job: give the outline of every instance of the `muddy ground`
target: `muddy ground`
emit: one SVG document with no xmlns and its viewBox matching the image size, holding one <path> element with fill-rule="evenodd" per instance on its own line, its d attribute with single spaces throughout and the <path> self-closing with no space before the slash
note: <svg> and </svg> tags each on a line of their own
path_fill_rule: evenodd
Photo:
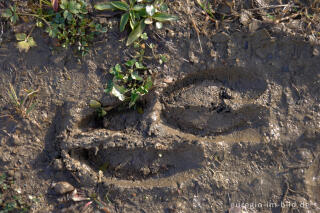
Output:
<svg viewBox="0 0 320 213">
<path fill-rule="evenodd" d="M 216 11 L 228 15 L 224 22 L 214 22 L 203 14 L 193 1 L 178 0 L 169 2 L 170 11 L 179 16 L 179 21 L 165 25 L 165 29 L 158 31 L 147 29 L 151 42 L 157 45 L 157 52 L 171 57 L 163 66 L 152 60 L 148 66 L 155 72 L 155 84 L 153 90 L 142 100 L 143 113 L 126 109 L 113 110 L 102 120 L 97 121 L 94 111 L 87 106 L 91 99 L 101 100 L 106 106 L 115 100 L 103 93 L 103 88 L 110 77 L 108 71 L 110 67 L 129 58 L 130 50 L 125 47 L 127 32 L 119 33 L 118 28 L 119 16 L 106 18 L 103 13 L 92 12 L 98 21 L 109 25 L 108 33 L 98 36 L 88 55 L 79 59 L 72 51 L 53 47 L 53 41 L 40 29 L 36 29 L 33 35 L 38 45 L 27 53 L 20 53 L 15 46 L 14 32 L 18 31 L 26 25 L 22 23 L 12 28 L 2 20 L 4 31 L 0 48 L 0 114 L 0 170 L 14 180 L 13 188 L 31 207 L 30 212 L 80 212 L 86 202 L 73 202 L 55 192 L 51 186 L 58 181 L 67 181 L 88 197 L 95 197 L 106 203 L 107 210 L 103 211 L 97 203 L 91 205 L 88 212 L 227 212 L 238 212 L 235 205 L 247 205 L 246 212 L 320 212 L 320 46 L 317 36 L 319 25 L 314 23 L 309 27 L 305 16 L 299 16 L 285 19 L 292 13 L 276 13 L 281 21 L 271 21 L 249 9 L 284 4 L 289 1 L 237 1 L 238 17 L 233 17 L 228 8 L 221 4 Z M 35 110 L 26 118 L 17 115 L 6 92 L 9 81 L 22 94 L 24 88 L 40 89 Z M 310 1 L 300 1 L 299 5 L 310 7 Z M 30 195 L 36 197 L 38 201 L 30 201 Z"/>
</svg>

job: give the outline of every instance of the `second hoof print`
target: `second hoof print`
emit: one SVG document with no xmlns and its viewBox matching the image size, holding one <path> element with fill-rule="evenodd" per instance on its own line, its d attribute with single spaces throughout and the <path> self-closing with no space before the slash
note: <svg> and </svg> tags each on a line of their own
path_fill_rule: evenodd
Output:
<svg viewBox="0 0 320 213">
<path fill-rule="evenodd" d="M 259 99 L 266 90 L 267 86 L 266 82 L 250 72 L 243 69 L 226 69 L 223 68 L 210 71 L 197 72 L 187 76 L 183 79 L 178 81 L 173 85 L 169 86 L 165 91 L 162 100 L 163 105 L 162 118 L 167 125 L 180 131 L 193 134 L 199 136 L 213 136 L 227 134 L 249 128 L 258 128 L 267 124 L 268 111 L 267 108 L 259 104 Z"/>
</svg>

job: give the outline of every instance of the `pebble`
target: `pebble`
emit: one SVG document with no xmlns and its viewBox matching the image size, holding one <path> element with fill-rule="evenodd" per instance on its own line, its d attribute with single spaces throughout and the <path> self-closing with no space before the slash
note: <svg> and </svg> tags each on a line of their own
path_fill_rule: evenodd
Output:
<svg viewBox="0 0 320 213">
<path fill-rule="evenodd" d="M 191 62 L 196 64 L 199 63 L 199 58 L 195 56 L 194 52 L 190 51 L 189 53 L 189 57 Z"/>
<path fill-rule="evenodd" d="M 63 194 L 73 191 L 75 189 L 70 183 L 61 181 L 62 182 L 59 182 L 54 185 L 54 189 L 57 194 Z"/>
<path fill-rule="evenodd" d="M 53 163 L 53 168 L 56 170 L 63 170 L 63 163 L 61 159 L 55 159 Z"/>
</svg>

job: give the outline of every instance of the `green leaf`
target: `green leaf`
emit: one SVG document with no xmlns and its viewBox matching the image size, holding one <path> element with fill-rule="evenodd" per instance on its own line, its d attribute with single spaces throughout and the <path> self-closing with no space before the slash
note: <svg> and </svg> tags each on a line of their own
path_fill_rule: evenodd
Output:
<svg viewBox="0 0 320 213">
<path fill-rule="evenodd" d="M 174 16 L 164 13 L 156 13 L 151 17 L 154 19 L 161 22 L 168 21 L 174 21 L 178 19 L 176 16 Z"/>
<path fill-rule="evenodd" d="M 126 66 L 131 67 L 136 63 L 136 59 L 134 59 L 127 61 L 125 64 Z"/>
<path fill-rule="evenodd" d="M 130 34 L 129 33 L 128 39 L 126 45 L 128 46 L 130 45 L 141 36 L 144 30 L 145 26 L 144 20 L 141 20 L 140 22 Z"/>
<path fill-rule="evenodd" d="M 100 109 L 98 113 L 99 118 L 100 117 L 102 117 L 106 116 L 107 112 L 103 109 Z"/>
<path fill-rule="evenodd" d="M 136 102 L 139 98 L 139 94 L 135 92 L 132 92 L 130 99 L 129 108 L 130 108 L 136 104 Z"/>
<path fill-rule="evenodd" d="M 146 12 L 149 16 L 153 16 L 155 13 L 155 9 L 153 5 L 147 5 L 146 8 Z"/>
<path fill-rule="evenodd" d="M 98 109 L 101 108 L 101 103 L 95 100 L 90 100 L 89 106 L 94 109 Z"/>
<path fill-rule="evenodd" d="M 131 72 L 131 78 L 135 80 L 142 81 L 143 81 L 143 78 L 140 76 L 139 76 L 137 72 L 133 72 L 132 74 Z"/>
<path fill-rule="evenodd" d="M 163 4 L 160 6 L 160 10 L 164 12 L 167 12 L 168 8 L 167 4 Z"/>
<path fill-rule="evenodd" d="M 134 11 L 138 11 L 136 12 L 140 11 L 145 10 L 145 6 L 141 4 L 139 4 L 135 5 L 132 9 Z"/>
<path fill-rule="evenodd" d="M 128 12 L 126 13 L 121 16 L 120 25 L 120 32 L 123 32 L 125 28 L 126 24 L 127 25 L 129 18 L 129 13 Z"/>
<path fill-rule="evenodd" d="M 141 36 L 141 39 L 146 40 L 148 39 L 147 33 L 143 33 Z"/>
<path fill-rule="evenodd" d="M 125 95 L 124 95 L 126 91 L 125 88 L 117 85 L 114 85 L 111 91 L 111 94 L 118 98 L 120 101 L 124 101 L 125 99 Z"/>
<path fill-rule="evenodd" d="M 137 69 L 146 69 L 145 65 L 144 67 L 143 64 L 140 62 L 136 62 L 135 65 Z"/>
<path fill-rule="evenodd" d="M 20 52 L 24 51 L 27 52 L 29 52 L 27 51 L 31 48 L 30 47 L 27 41 L 21 41 L 19 42 L 18 42 L 17 46 Z"/>
<path fill-rule="evenodd" d="M 127 3 L 119 1 L 114 1 L 110 2 L 111 4 L 111 5 L 120 10 L 128 11 L 129 9 L 129 5 Z"/>
<path fill-rule="evenodd" d="M 26 39 L 27 35 L 24 33 L 18 33 L 15 35 L 17 40 L 20 41 L 24 41 Z"/>
<path fill-rule="evenodd" d="M 149 76 L 146 81 L 146 82 L 144 86 L 144 87 L 148 92 L 150 90 L 153 84 L 151 76 Z"/>
<path fill-rule="evenodd" d="M 105 2 L 107 3 L 96 4 L 94 7 L 95 9 L 100 10 L 114 10 L 117 8 L 113 6 L 110 2 Z"/>
<path fill-rule="evenodd" d="M 28 43 L 30 47 L 38 46 L 37 45 L 35 41 L 34 41 L 33 37 L 29 37 L 27 40 Z"/>
<path fill-rule="evenodd" d="M 8 18 L 12 16 L 13 15 L 11 10 L 9 9 L 8 9 L 4 10 L 4 11 L 1 15 L 1 17 Z"/>
<path fill-rule="evenodd" d="M 103 91 L 108 94 L 109 93 L 111 92 L 114 85 L 113 81 L 111 80 L 110 80 L 107 85 L 107 88 Z"/>
<path fill-rule="evenodd" d="M 35 108 L 36 104 L 37 103 L 33 103 L 26 111 L 26 115 L 27 115 Z"/>
<path fill-rule="evenodd" d="M 122 71 L 121 68 L 120 64 L 116 64 L 115 69 L 116 72 L 121 72 Z"/>
<path fill-rule="evenodd" d="M 15 14 L 14 15 L 10 17 L 10 21 L 14 24 L 18 21 L 19 17 Z"/>
</svg>

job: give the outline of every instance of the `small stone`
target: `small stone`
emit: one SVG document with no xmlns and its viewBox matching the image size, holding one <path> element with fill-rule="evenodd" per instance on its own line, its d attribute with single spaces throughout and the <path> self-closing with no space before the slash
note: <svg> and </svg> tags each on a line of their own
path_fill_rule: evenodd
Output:
<svg viewBox="0 0 320 213">
<path fill-rule="evenodd" d="M 313 51 L 313 55 L 315 56 L 319 56 L 320 54 L 320 52 L 318 48 L 314 48 Z"/>
<path fill-rule="evenodd" d="M 144 176 L 146 176 L 150 174 L 150 169 L 148 167 L 144 167 L 146 168 L 143 168 L 140 170 Z"/>
<path fill-rule="evenodd" d="M 63 163 L 61 159 L 55 159 L 53 163 L 53 168 L 56 170 L 63 170 Z"/>
<path fill-rule="evenodd" d="M 250 15 L 251 15 L 249 11 L 247 11 L 243 10 L 245 11 L 241 12 L 240 19 L 241 24 L 244 24 L 242 25 L 247 26 L 250 22 Z"/>
<path fill-rule="evenodd" d="M 249 25 L 249 30 L 250 32 L 254 32 L 258 30 L 260 27 L 262 23 L 261 22 L 261 21 L 254 19 L 253 19 L 251 23 Z"/>
<path fill-rule="evenodd" d="M 59 182 L 54 185 L 54 189 L 57 194 L 64 194 L 70 192 L 74 190 L 74 188 L 70 183 L 66 182 L 65 182 L 61 181 L 63 182 Z"/>
<path fill-rule="evenodd" d="M 194 52 L 190 51 L 189 54 L 190 62 L 195 63 L 195 64 L 199 63 L 199 58 L 195 56 Z"/>
<path fill-rule="evenodd" d="M 10 139 L 10 144 L 11 144 L 15 146 L 21 145 L 23 142 L 19 137 L 18 135 L 12 135 Z"/>
<path fill-rule="evenodd" d="M 169 76 L 167 76 L 163 81 L 168 84 L 173 82 L 173 78 Z"/>
<path fill-rule="evenodd" d="M 217 52 L 212 49 L 211 49 L 210 53 L 211 57 L 216 58 L 217 56 Z"/>
<path fill-rule="evenodd" d="M 13 171 L 15 170 L 9 170 L 8 173 L 9 176 L 13 177 L 15 172 Z"/>
</svg>

